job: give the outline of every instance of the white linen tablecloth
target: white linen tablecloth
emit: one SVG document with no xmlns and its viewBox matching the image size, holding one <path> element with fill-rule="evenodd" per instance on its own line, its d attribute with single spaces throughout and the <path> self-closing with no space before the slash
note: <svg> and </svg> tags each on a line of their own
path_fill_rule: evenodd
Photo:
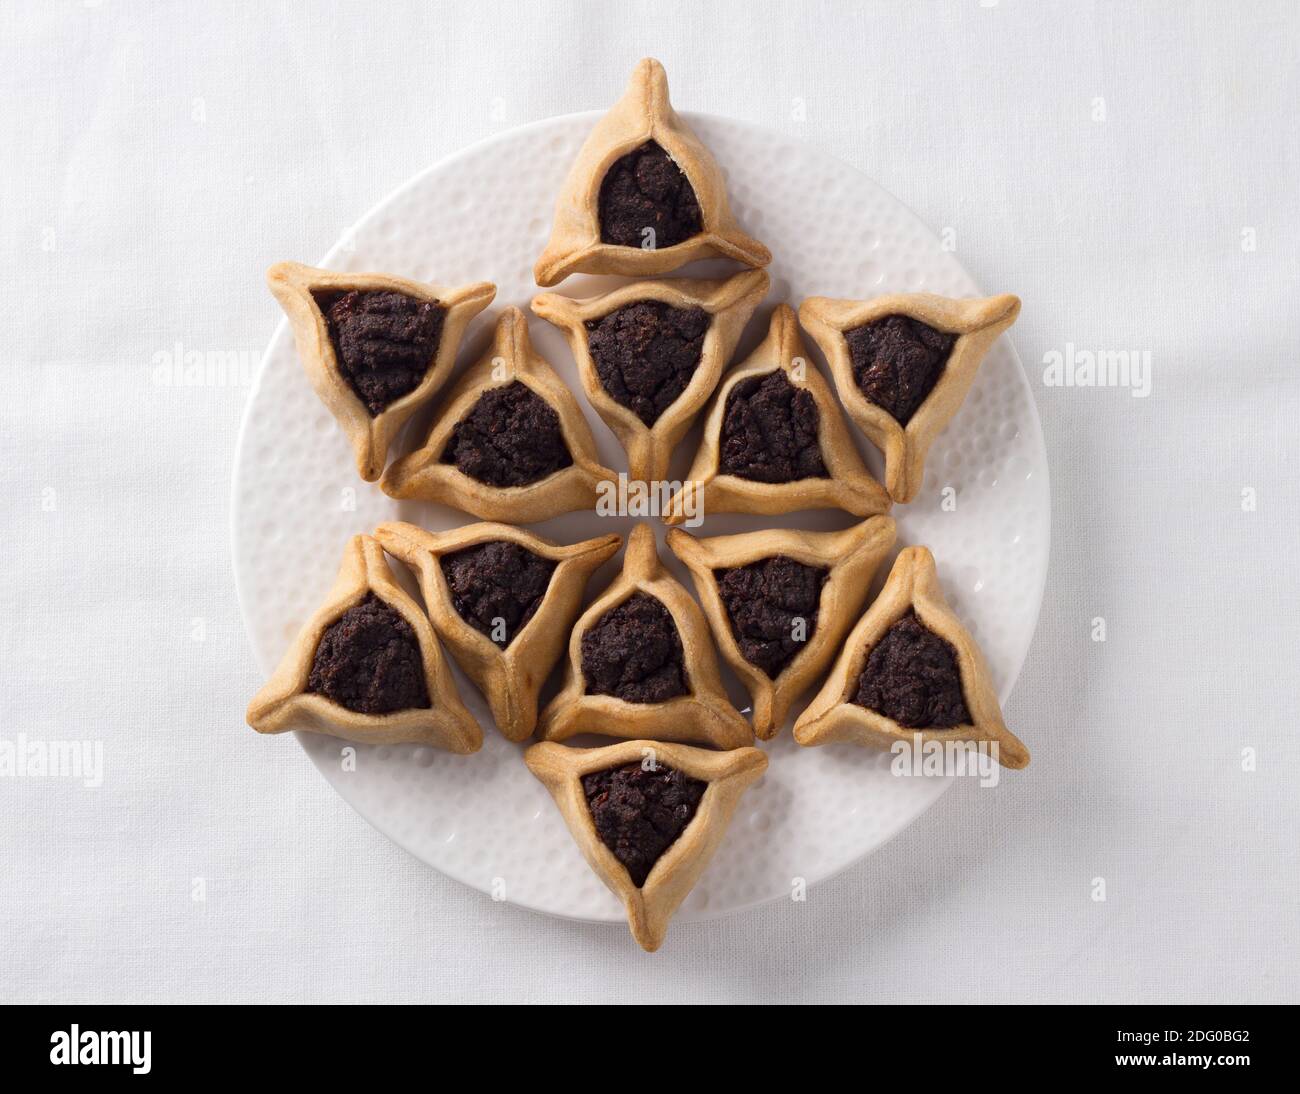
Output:
<svg viewBox="0 0 1300 1094">
<path fill-rule="evenodd" d="M 1294 1001 L 1300 995 L 1297 693 L 1300 589 L 1296 574 L 1300 196 L 1300 16 L 1293 4 L 944 2 L 940 3 L 212 4 L 0 2 L 0 457 L 6 505 L 1 739 L 103 741 L 103 786 L 58 778 L 0 777 L 0 999 L 48 1001 Z M 897 841 L 799 902 L 675 930 L 659 955 L 640 954 L 623 931 L 550 920 L 490 900 L 411 860 L 344 805 L 290 740 L 254 740 L 241 715 L 259 680 L 238 616 L 228 551 L 228 482 L 248 377 L 215 388 L 159 384 L 155 367 L 176 349 L 259 354 L 279 316 L 262 273 L 277 258 L 317 259 L 371 205 L 428 163 L 516 123 L 609 105 L 641 55 L 663 59 L 681 105 L 796 132 L 865 170 L 937 228 L 955 228 L 959 257 L 981 285 L 1025 299 L 1013 336 L 1032 380 L 1051 456 L 1054 558 L 1037 636 L 1006 716 L 1034 749 L 1033 767 L 984 792 L 965 779 Z M 1042 369 L 1068 350 L 1150 353 L 1152 389 L 1047 386 Z"/>
</svg>

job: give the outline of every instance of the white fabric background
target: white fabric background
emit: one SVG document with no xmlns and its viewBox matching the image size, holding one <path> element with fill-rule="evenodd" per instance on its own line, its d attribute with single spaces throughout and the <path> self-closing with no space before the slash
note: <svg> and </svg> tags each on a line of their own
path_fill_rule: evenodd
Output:
<svg viewBox="0 0 1300 1094">
<path fill-rule="evenodd" d="M 1300 205 L 1300 20 L 1293 5 L 963 2 L 875 4 L 202 4 L 0 2 L 0 459 L 5 509 L 0 736 L 103 739 L 108 777 L 100 790 L 61 779 L 0 779 L 0 997 L 6 1000 L 914 1001 L 1294 1001 L 1300 994 L 1298 841 L 1296 452 Z M 279 317 L 261 277 L 273 259 L 317 259 L 374 202 L 430 162 L 518 122 L 610 104 L 639 56 L 664 60 L 679 104 L 794 131 L 861 167 L 937 227 L 954 226 L 961 260 L 984 287 L 1018 291 L 1026 305 L 1013 336 L 1033 380 L 1052 462 L 1054 555 L 1038 635 L 1006 715 L 1034 749 L 1034 766 L 989 791 L 964 783 L 890 846 L 797 903 L 674 930 L 659 955 L 641 955 L 623 930 L 557 922 L 492 902 L 409 859 L 342 804 L 290 739 L 256 740 L 241 720 L 259 680 L 237 614 L 228 554 L 228 477 L 247 386 L 175 388 L 152 381 L 154 354 L 173 348 L 259 352 Z M 1042 386 L 1042 355 L 1065 346 L 1152 351 L 1153 394 Z M 1096 616 L 1106 618 L 1107 642 L 1089 638 Z"/>
</svg>

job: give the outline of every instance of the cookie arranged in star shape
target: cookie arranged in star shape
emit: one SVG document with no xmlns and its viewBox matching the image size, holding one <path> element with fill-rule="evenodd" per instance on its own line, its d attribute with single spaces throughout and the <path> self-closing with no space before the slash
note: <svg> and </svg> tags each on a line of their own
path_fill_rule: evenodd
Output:
<svg viewBox="0 0 1300 1094">
<path fill-rule="evenodd" d="M 542 740 L 561 741 L 583 733 L 629 738 L 647 737 L 704 744 L 727 750 L 751 743 L 754 735 L 747 721 L 732 705 L 724 690 L 706 619 L 697 603 L 660 563 L 651 527 L 641 523 L 630 534 L 621 575 L 579 617 L 569 638 L 569 655 L 563 687 L 542 713 L 537 732 Z"/>
<path fill-rule="evenodd" d="M 418 604 L 396 582 L 377 540 L 361 534 L 349 540 L 334 586 L 290 646 L 276 671 L 248 705 L 247 723 L 262 734 L 301 730 L 323 733 L 359 743 L 377 744 L 420 743 L 458 753 L 472 753 L 482 746 L 482 729 L 461 701 L 428 619 Z"/>
<path fill-rule="evenodd" d="M 766 266 L 772 259 L 767 247 L 742 232 L 731 212 L 722 172 L 715 159 L 671 105 L 665 70 L 657 60 L 644 59 L 636 66 L 622 98 L 597 123 L 582 146 L 564 184 L 556 206 L 551 236 L 534 268 L 536 284 L 549 288 L 573 273 L 658 276 L 698 259 L 722 255 L 752 267 Z"/>
<path fill-rule="evenodd" d="M 571 391 L 533 348 L 524 314 L 517 308 L 507 308 L 498 320 L 492 344 L 482 358 L 462 374 L 438 409 L 431 429 L 421 448 L 396 460 L 380 481 L 383 491 L 393 497 L 442 502 L 486 520 L 520 523 L 539 522 L 569 511 L 594 508 L 601 483 L 618 477 L 599 463 L 591 430 Z"/>
<path fill-rule="evenodd" d="M 341 273 L 283 261 L 267 272 L 268 285 L 287 316 L 303 366 L 312 385 L 352 444 L 358 472 L 365 481 L 376 481 L 384 470 L 390 445 L 409 418 L 434 397 L 451 375 L 459 345 L 471 320 L 493 300 L 496 286 L 484 282 L 449 288 L 376 273 Z"/>
<path fill-rule="evenodd" d="M 666 479 L 674 450 L 713 392 L 748 320 L 769 288 L 767 273 L 754 269 L 724 280 L 666 279 L 636 282 L 597 297 L 577 300 L 554 293 L 541 294 L 531 302 L 534 313 L 558 327 L 568 339 L 588 401 L 621 442 L 628 456 L 628 479 L 653 482 Z"/>
<path fill-rule="evenodd" d="M 545 785 L 589 865 L 623 903 L 633 938 L 648 952 L 659 949 L 675 911 L 694 886 L 719 845 L 744 791 L 761 777 L 767 766 L 767 755 L 752 746 L 722 752 L 653 740 L 631 740 L 599 748 L 578 749 L 545 742 L 529 748 L 523 758 L 534 775 Z"/>
<path fill-rule="evenodd" d="M 839 300 L 816 296 L 802 301 L 798 317 L 827 357 L 840 399 L 851 417 L 885 456 L 885 485 L 894 502 L 912 502 L 921 489 L 928 449 L 960 408 L 990 347 L 1018 316 L 1021 302 L 1009 293 L 985 299 L 953 299 L 925 293 L 887 295 L 868 300 Z"/>
<path fill-rule="evenodd" d="M 699 539 L 675 528 L 668 533 L 667 544 L 690 571 L 720 652 L 751 692 L 753 731 L 762 740 L 772 739 L 783 724 L 791 706 L 826 669 L 867 598 L 872 577 L 894 544 L 895 524 L 889 517 L 877 516 L 842 531 L 817 533 L 790 529 L 774 529 Z"/>
<path fill-rule="evenodd" d="M 743 362 L 732 367 L 724 377 L 705 421 L 701 443 L 685 481 L 672 499 L 664 519 L 668 524 L 682 524 L 691 511 L 732 512 L 770 515 L 810 509 L 839 508 L 861 517 L 886 513 L 892 502 L 883 487 L 871 476 L 854 445 L 829 388 L 811 360 L 801 338 L 793 309 L 783 304 L 774 309 L 766 338 Z"/>
<path fill-rule="evenodd" d="M 514 742 L 530 736 L 536 724 L 539 692 L 567 645 L 569 632 L 580 610 L 585 586 L 592 573 L 621 547 L 622 537 L 612 534 L 564 546 L 526 530 L 500 523 L 478 523 L 435 534 L 406 522 L 381 523 L 373 535 L 383 547 L 417 574 L 429 619 L 459 665 L 484 694 L 500 732 Z"/>
<path fill-rule="evenodd" d="M 1029 764 L 1029 751 L 1005 724 L 992 682 L 980 651 L 943 596 L 931 551 L 924 547 L 909 547 L 900 553 L 880 594 L 851 631 L 823 686 L 794 724 L 794 738 L 798 744 L 811 747 L 840 741 L 889 749 L 897 741 L 955 741 L 987 745 L 1002 765 L 1016 770 Z"/>
</svg>

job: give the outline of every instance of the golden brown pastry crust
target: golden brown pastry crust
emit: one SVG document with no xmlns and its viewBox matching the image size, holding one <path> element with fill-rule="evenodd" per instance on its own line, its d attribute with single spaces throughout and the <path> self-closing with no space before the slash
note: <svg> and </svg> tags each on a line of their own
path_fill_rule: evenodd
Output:
<svg viewBox="0 0 1300 1094">
<path fill-rule="evenodd" d="M 539 691 L 562 654 L 590 575 L 622 546 L 622 537 L 612 534 L 564 546 L 522 529 L 498 523 L 479 523 L 435 534 L 403 521 L 381 524 L 373 533 L 383 548 L 416 572 L 430 621 L 460 666 L 484 694 L 500 732 L 514 742 L 530 736 L 537 721 Z M 442 556 L 485 542 L 506 541 L 518 544 L 534 554 L 556 563 L 547 590 L 531 619 L 514 636 L 504 650 L 457 612 L 441 564 Z"/>
<path fill-rule="evenodd" d="M 864 301 L 814 297 L 804 300 L 799 309 L 799 319 L 826 356 L 840 397 L 849 415 L 885 456 L 887 489 L 895 502 L 912 502 L 922 487 L 927 450 L 961 406 L 983 359 L 999 335 L 1013 324 L 1020 310 L 1020 300 L 1009 293 L 985 299 L 954 299 L 931 294 L 891 294 Z M 866 399 L 855 380 L 845 332 L 894 313 L 909 316 L 944 332 L 959 335 L 940 378 L 905 428 L 890 412 Z"/>
<path fill-rule="evenodd" d="M 569 636 L 569 660 L 563 687 L 542 713 L 537 730 L 540 740 L 561 741 L 582 733 L 627 738 L 641 738 L 709 744 L 726 750 L 752 743 L 753 734 L 748 722 L 731 704 L 725 692 L 704 615 L 688 591 L 665 570 L 658 557 L 653 532 L 647 524 L 639 524 L 629 537 L 622 573 L 580 617 Z M 611 610 L 639 592 L 657 599 L 670 612 L 681 641 L 690 694 L 659 702 L 633 703 L 611 695 L 587 694 L 582 668 L 581 641 L 584 632 Z"/>
<path fill-rule="evenodd" d="M 855 626 L 820 692 L 795 722 L 794 739 L 806 747 L 841 741 L 889 749 L 898 740 L 993 742 L 998 746 L 997 758 L 1003 766 L 1017 770 L 1029 764 L 1028 748 L 1006 728 L 988 671 L 978 647 L 947 604 L 938 581 L 933 556 L 926 547 L 908 547 L 898 557 L 880 595 Z M 943 729 L 913 729 L 855 703 L 851 698 L 870 652 L 887 630 L 911 608 L 924 626 L 948 642 L 956 652 L 964 698 L 973 724 Z"/>
<path fill-rule="evenodd" d="M 627 450 L 630 480 L 661 481 L 667 477 L 673 451 L 715 388 L 745 326 L 769 287 L 769 277 L 762 269 L 739 273 L 726 280 L 668 279 L 633 283 L 592 299 L 577 300 L 553 293 L 541 294 L 531 302 L 534 313 L 563 330 L 568 340 L 589 402 Z M 648 300 L 679 308 L 700 307 L 712 317 L 702 347 L 699 364 L 685 390 L 659 417 L 653 426 L 647 426 L 634 411 L 612 399 L 600 380 L 589 346 L 586 324 L 627 305 Z"/>
<path fill-rule="evenodd" d="M 601 481 L 618 479 L 616 474 L 599 463 L 591 430 L 571 391 L 532 346 L 524 313 L 514 307 L 504 310 L 497 324 L 492 345 L 480 360 L 464 372 L 448 394 L 422 447 L 396 460 L 383 476 L 380 488 L 394 498 L 416 498 L 450 505 L 483 519 L 519 523 L 539 522 L 566 512 L 594 507 Z M 441 457 L 455 427 L 472 409 L 487 389 L 511 385 L 516 380 L 528 386 L 555 411 L 573 463 L 536 482 L 522 486 L 498 487 L 475 480 Z"/>
<path fill-rule="evenodd" d="M 721 654 L 749 688 L 753 703 L 752 724 L 759 739 L 771 739 L 783 725 L 791 705 L 820 676 L 836 653 L 865 602 L 873 575 L 895 542 L 895 524 L 891 518 L 879 515 L 842 531 L 819 533 L 780 529 L 698 539 L 678 529 L 669 531 L 666 544 L 689 569 Z M 829 570 L 819 598 L 817 622 L 802 649 L 774 679 L 744 657 L 737 642 L 730 617 L 719 591 L 716 570 L 745 566 L 778 555 L 787 556 L 803 564 Z"/>
<path fill-rule="evenodd" d="M 374 273 L 341 273 L 284 261 L 268 269 L 267 284 L 285 312 L 293 333 L 298 353 L 313 388 L 334 416 L 353 447 L 358 471 L 364 481 L 378 480 L 386 463 L 389 446 L 407 420 L 436 394 L 452 373 L 459 345 L 469 322 L 493 300 L 497 288 L 487 281 L 450 288 Z M 422 301 L 436 303 L 445 309 L 438 350 L 421 384 L 373 417 L 339 369 L 328 325 L 312 294 L 319 291 L 353 291 L 395 291 Z"/>
<path fill-rule="evenodd" d="M 551 237 L 534 267 L 536 283 L 544 287 L 555 285 L 572 273 L 615 274 L 644 277 L 664 274 L 694 260 L 722 255 L 756 268 L 772 261 L 768 248 L 741 232 L 731 212 L 721 170 L 715 159 L 671 106 L 665 70 L 658 61 L 647 58 L 637 64 L 622 98 L 597 123 L 582 146 L 566 180 L 557 203 Z M 703 232 L 674 246 L 650 250 L 602 243 L 598 207 L 601 185 L 610 167 L 621 157 L 651 140 L 659 143 L 691 182 L 701 211 Z"/>
<path fill-rule="evenodd" d="M 664 521 L 672 526 L 683 523 L 691 500 L 704 512 L 734 512 L 769 515 L 809 509 L 838 508 L 863 517 L 887 512 L 892 502 L 883 487 L 871 476 L 853 443 L 832 393 L 810 357 L 800 336 L 794 310 L 783 303 L 774 310 L 766 338 L 744 361 L 730 369 L 720 385 L 705 422 L 701 443 L 685 482 L 667 506 Z M 817 405 L 821 454 L 829 477 L 801 479 L 786 483 L 762 483 L 719 472 L 721 437 L 728 397 L 737 384 L 753 377 L 765 376 L 781 369 L 793 386 L 808 393 Z"/>
<path fill-rule="evenodd" d="M 523 757 L 530 770 L 547 787 L 588 864 L 624 904 L 631 934 L 642 948 L 651 953 L 661 945 L 671 918 L 699 878 L 722 839 L 743 792 L 763 774 L 767 765 L 767 755 L 752 746 L 724 752 L 645 740 L 634 740 L 594 749 L 575 749 L 551 743 L 534 744 Z M 694 817 L 655 863 L 641 888 L 636 887 L 626 869 L 599 837 L 581 783 L 582 776 L 635 762 L 661 763 L 708 784 Z"/>
<path fill-rule="evenodd" d="M 409 595 L 396 582 L 377 540 L 361 534 L 349 540 L 336 581 L 323 603 L 298 634 L 273 675 L 248 705 L 247 723 L 261 734 L 298 730 L 317 732 L 360 743 L 373 744 L 417 743 L 464 754 L 476 752 L 482 745 L 482 729 L 461 701 L 428 619 Z M 346 611 L 364 599 L 370 592 L 402 616 L 415 632 L 423 660 L 430 707 L 376 715 L 357 713 L 307 689 L 315 653 L 325 631 Z"/>
</svg>

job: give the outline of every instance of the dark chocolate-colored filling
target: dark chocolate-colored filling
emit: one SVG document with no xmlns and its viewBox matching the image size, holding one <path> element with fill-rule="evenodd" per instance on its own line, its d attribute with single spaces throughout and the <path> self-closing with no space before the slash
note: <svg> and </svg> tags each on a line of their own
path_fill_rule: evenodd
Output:
<svg viewBox="0 0 1300 1094">
<path fill-rule="evenodd" d="M 650 141 L 615 161 L 602 180 L 598 209 L 602 243 L 657 250 L 673 246 L 703 232 L 701 208 L 689 179 L 660 145 Z M 645 229 L 653 230 L 653 237 L 647 241 Z"/>
<path fill-rule="evenodd" d="M 626 868 L 634 884 L 641 889 L 655 864 L 693 819 L 708 784 L 660 763 L 654 770 L 645 770 L 639 761 L 622 766 L 582 776 L 583 791 L 600 839 Z"/>
<path fill-rule="evenodd" d="M 728 614 L 734 636 L 744 658 L 775 679 L 811 638 L 816 626 L 822 587 L 828 575 L 826 568 L 803 564 L 787 556 L 777 555 L 744 566 L 715 571 L 719 592 Z"/>
<path fill-rule="evenodd" d="M 938 382 L 958 336 L 943 332 L 911 317 L 896 313 L 845 332 L 856 382 L 866 398 L 887 411 L 902 425 L 906 425 Z"/>
<path fill-rule="evenodd" d="M 528 486 L 573 463 L 562 433 L 558 416 L 552 407 L 522 382 L 516 380 L 511 384 L 486 390 L 468 414 L 454 428 L 442 456 L 442 462 L 452 464 L 467 475 L 492 487 Z"/>
<path fill-rule="evenodd" d="M 432 363 L 440 341 L 445 311 L 440 305 L 392 291 L 317 292 L 315 299 L 324 314 L 339 368 L 372 417 L 420 385 Z"/>
<path fill-rule="evenodd" d="M 659 600 L 646 594 L 637 593 L 606 613 L 581 636 L 581 664 L 587 693 L 611 695 L 628 702 L 639 703 L 659 702 L 688 693 L 681 641 L 671 614 Z"/>
<path fill-rule="evenodd" d="M 501 648 L 507 647 L 519 631 L 531 620 L 547 591 L 556 563 L 541 557 L 514 542 L 497 540 L 475 545 L 444 556 L 439 561 L 457 613 L 472 626 L 489 637 Z"/>
<path fill-rule="evenodd" d="M 820 452 L 818 408 L 811 394 L 792 385 L 783 371 L 778 370 L 762 377 L 752 377 L 736 384 L 728 395 L 722 427 L 718 471 L 749 480 L 768 483 L 784 483 L 806 478 L 824 478 L 828 475 Z"/>
<path fill-rule="evenodd" d="M 640 301 L 618 309 L 601 318 L 586 322 L 589 348 L 602 386 L 616 402 L 632 410 L 648 426 L 652 426 L 689 384 L 700 361 L 704 338 L 711 322 L 709 314 L 699 307 L 677 308 L 658 301 Z"/>
<path fill-rule="evenodd" d="M 350 710 L 363 714 L 380 715 L 402 710 L 430 708 L 421 650 L 413 628 L 399 613 L 371 592 L 361 602 L 350 608 L 326 629 L 316 649 L 307 688 Z"/>
<path fill-rule="evenodd" d="M 970 723 L 970 716 L 965 702 L 955 650 L 951 644 L 924 626 L 911 610 L 890 627 L 869 654 L 853 701 L 910 728 L 949 728 Z"/>
</svg>

